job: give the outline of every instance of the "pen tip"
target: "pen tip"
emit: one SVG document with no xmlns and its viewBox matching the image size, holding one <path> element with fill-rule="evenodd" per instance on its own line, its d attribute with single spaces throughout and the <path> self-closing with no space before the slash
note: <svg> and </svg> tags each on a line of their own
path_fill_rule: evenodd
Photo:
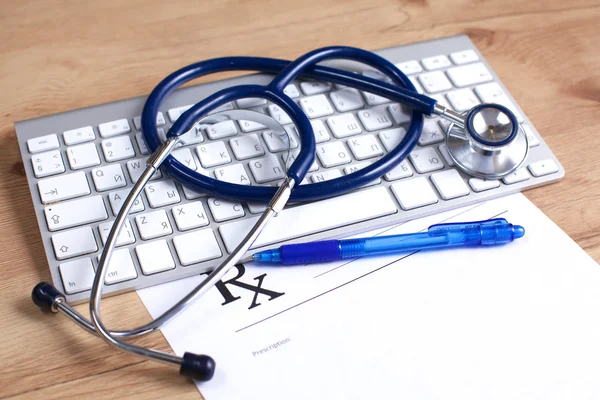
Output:
<svg viewBox="0 0 600 400">
<path fill-rule="evenodd" d="M 523 237 L 525 234 L 525 230 L 523 226 L 517 225 L 513 225 L 513 229 L 514 239 L 517 239 Z"/>
</svg>

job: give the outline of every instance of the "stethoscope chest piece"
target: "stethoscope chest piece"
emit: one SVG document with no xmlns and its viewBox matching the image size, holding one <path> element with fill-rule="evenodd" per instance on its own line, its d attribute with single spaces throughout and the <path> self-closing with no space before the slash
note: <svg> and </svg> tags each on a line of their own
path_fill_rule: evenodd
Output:
<svg viewBox="0 0 600 400">
<path fill-rule="evenodd" d="M 516 171 L 524 162 L 528 153 L 528 142 L 526 134 L 515 118 L 505 107 L 493 104 L 484 104 L 474 108 L 465 114 L 465 120 L 464 127 L 454 123 L 450 124 L 448 131 L 447 149 L 451 158 L 459 169 L 468 174 L 483 179 L 498 179 Z"/>
</svg>

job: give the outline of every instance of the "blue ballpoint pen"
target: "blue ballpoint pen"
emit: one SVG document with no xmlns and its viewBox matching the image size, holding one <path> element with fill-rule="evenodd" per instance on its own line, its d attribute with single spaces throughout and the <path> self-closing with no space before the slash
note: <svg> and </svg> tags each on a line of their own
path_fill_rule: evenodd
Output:
<svg viewBox="0 0 600 400">
<path fill-rule="evenodd" d="M 524 228 L 519 225 L 513 225 L 503 218 L 499 218 L 484 221 L 438 224 L 430 226 L 426 232 L 354 239 L 322 241 L 287 245 L 274 249 L 257 252 L 250 257 L 252 261 L 260 263 L 277 263 L 285 265 L 303 264 L 319 262 L 324 262 L 366 256 L 452 247 L 491 245 L 509 243 L 525 234 Z"/>
</svg>

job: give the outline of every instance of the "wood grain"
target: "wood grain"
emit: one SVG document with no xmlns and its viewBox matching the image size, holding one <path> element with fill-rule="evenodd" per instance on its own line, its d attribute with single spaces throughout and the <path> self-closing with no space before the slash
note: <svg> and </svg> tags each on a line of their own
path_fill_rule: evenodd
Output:
<svg viewBox="0 0 600 400">
<path fill-rule="evenodd" d="M 227 0 L 198 1 L 110 0 L 87 2 L 72 0 L 1 0 L 0 5 L 0 141 L 0 294 L 0 397 L 36 399 L 71 398 L 200 398 L 195 387 L 168 368 L 121 354 L 57 316 L 43 318 L 28 298 L 33 285 L 49 276 L 17 146 L 13 122 L 145 94 L 168 72 L 189 63 L 206 58 L 229 55 L 256 55 L 291 58 L 319 46 L 342 44 L 375 49 L 467 32 L 544 137 L 567 171 L 562 182 L 526 192 L 527 196 L 595 259 L 600 262 L 600 88 L 600 1 L 561 1 L 405 0 L 261 1 Z M 106 300 L 103 309 L 110 326 L 136 325 L 150 318 L 134 292 Z M 142 344 L 165 350 L 169 348 L 160 333 L 138 340 Z"/>
</svg>

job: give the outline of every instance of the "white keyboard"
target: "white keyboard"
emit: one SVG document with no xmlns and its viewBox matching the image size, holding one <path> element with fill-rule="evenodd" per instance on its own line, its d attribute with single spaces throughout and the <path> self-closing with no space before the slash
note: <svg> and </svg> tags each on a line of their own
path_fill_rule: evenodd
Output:
<svg viewBox="0 0 600 400">
<path fill-rule="evenodd" d="M 559 180 L 565 172 L 544 141 L 467 36 L 458 36 L 378 51 L 408 75 L 418 89 L 457 111 L 464 111 L 483 101 L 503 104 L 513 110 L 529 137 L 530 153 L 526 166 L 501 180 L 483 180 L 466 176 L 457 170 L 446 152 L 445 135 L 447 124 L 437 118 L 426 118 L 422 136 L 410 156 L 386 175 L 356 192 L 314 203 L 290 206 L 271 223 L 253 246 L 264 249 L 285 243 L 317 240 L 348 235 L 489 199 Z M 113 221 L 131 187 L 143 171 L 148 153 L 141 131 L 140 116 L 145 98 L 141 97 L 16 123 L 16 131 L 54 285 L 75 302 L 87 299 L 100 253 Z M 183 186 L 160 171 L 153 177 L 134 206 L 118 242 L 106 276 L 107 292 L 112 293 L 139 288 L 206 272 L 220 263 L 235 248 L 266 205 L 222 200 Z M 329 180 L 363 168 L 392 150 L 405 134 L 410 115 L 405 107 L 373 94 L 320 82 L 298 81 L 286 87 L 286 94 L 297 101 L 312 122 L 317 142 L 317 157 L 302 185 Z M 249 185 L 276 185 L 284 176 L 287 148 L 263 126 L 252 121 L 225 121 L 205 130 L 194 129 L 183 137 L 184 145 L 172 153 L 185 165 L 220 180 Z M 167 99 L 156 121 L 162 133 L 190 106 L 215 91 L 231 85 L 269 83 L 270 75 L 254 75 L 180 89 Z M 280 108 L 261 99 L 241 99 L 223 108 L 249 108 L 270 115 L 286 127 L 295 150 L 299 140 L 290 119 Z M 354 64 L 338 62 L 334 65 L 385 80 L 378 72 Z"/>
</svg>

